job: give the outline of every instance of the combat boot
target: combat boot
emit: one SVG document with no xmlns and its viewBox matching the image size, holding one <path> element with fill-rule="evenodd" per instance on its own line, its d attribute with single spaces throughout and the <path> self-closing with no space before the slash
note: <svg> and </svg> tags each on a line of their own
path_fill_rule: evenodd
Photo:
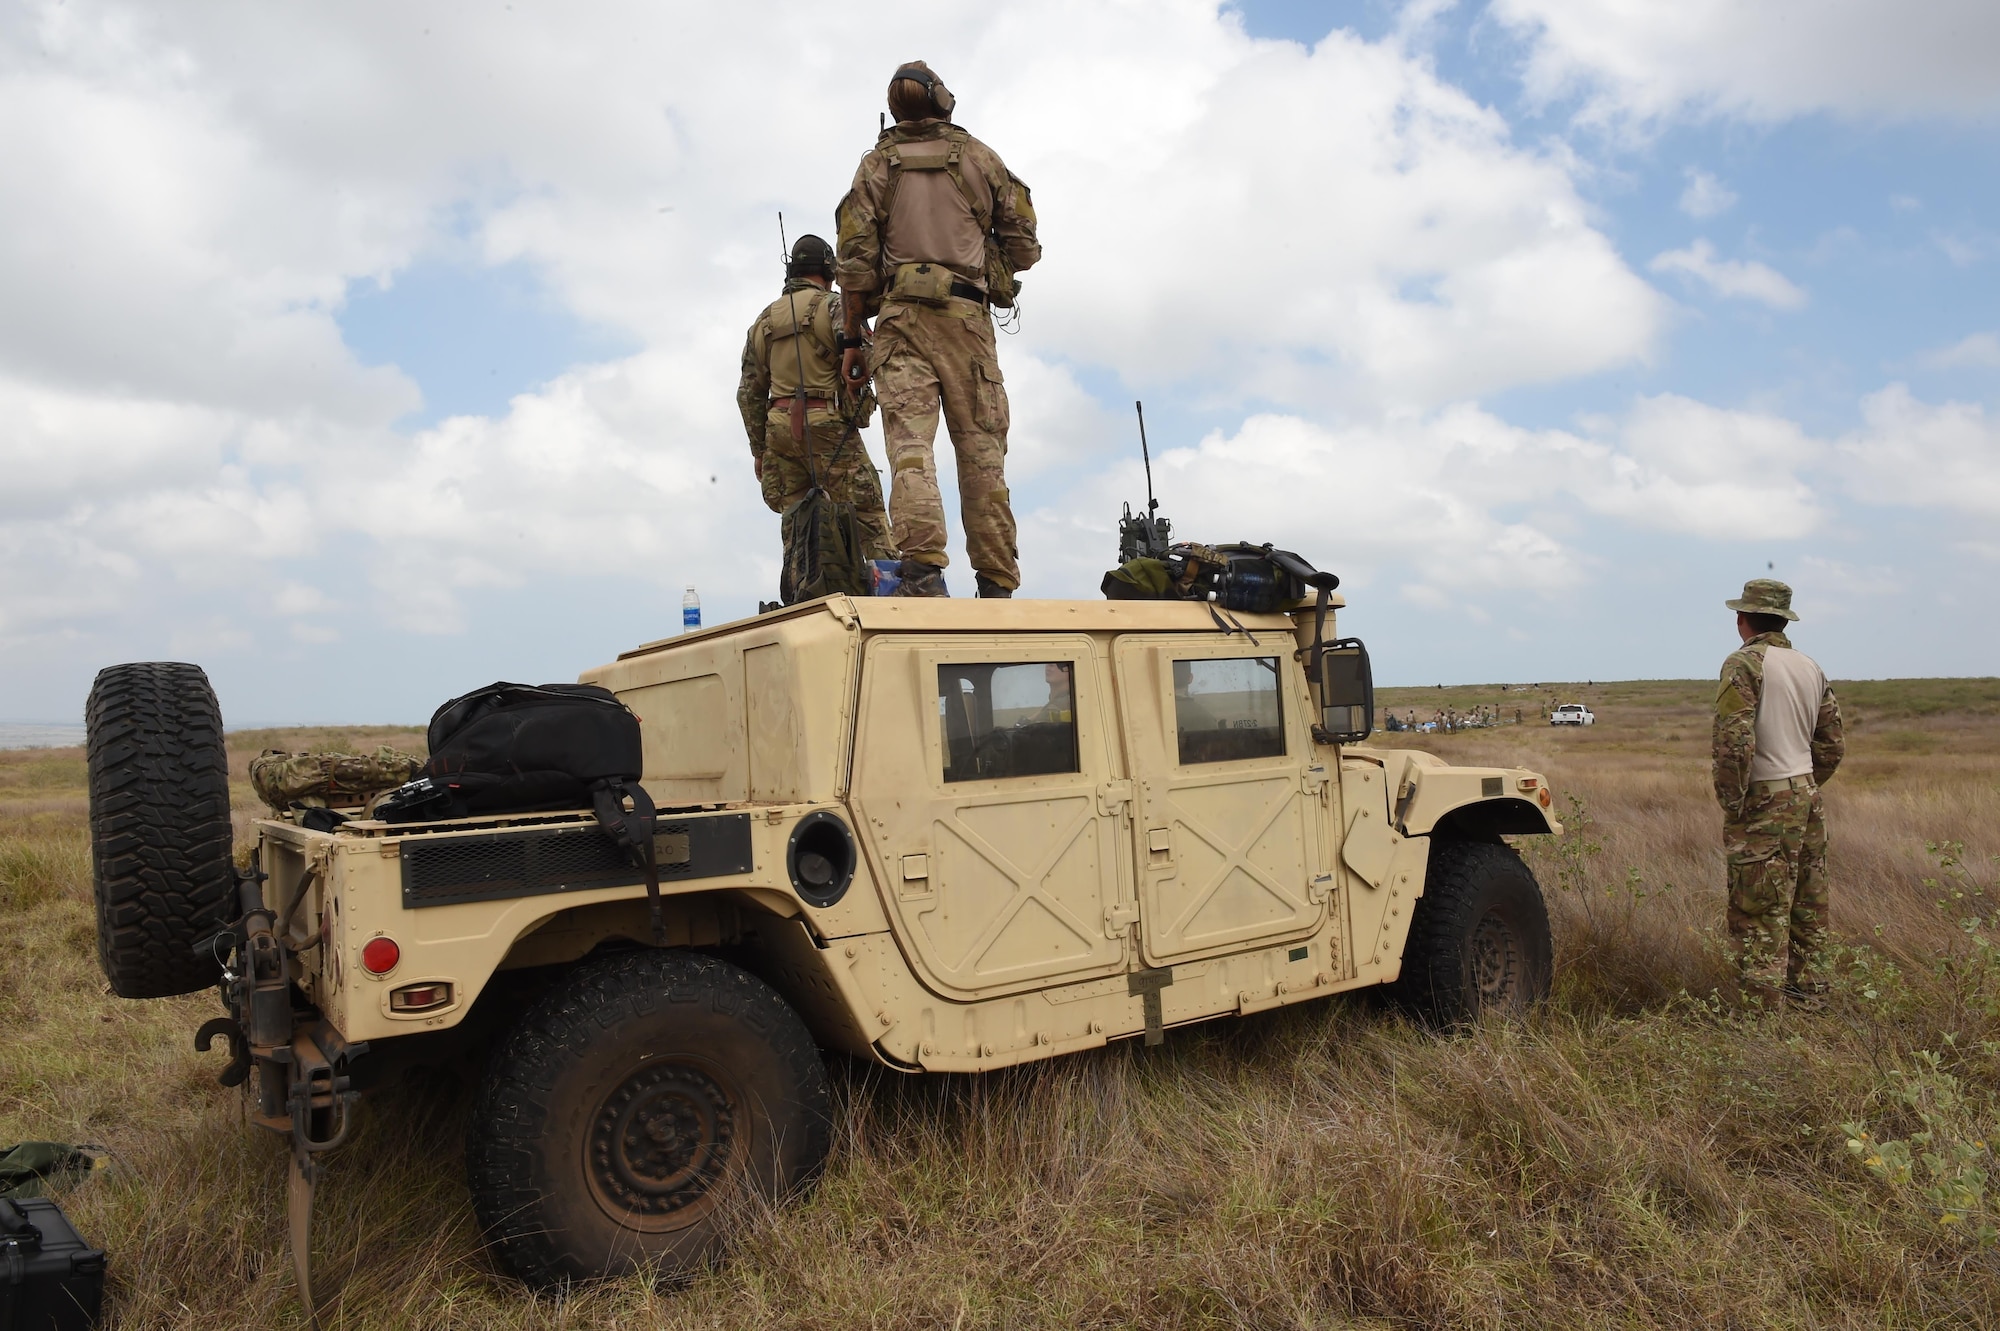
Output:
<svg viewBox="0 0 2000 1331">
<path fill-rule="evenodd" d="M 976 575 L 976 596 L 983 599 L 1012 599 L 1015 589 L 994 582 L 982 573 Z"/>
<path fill-rule="evenodd" d="M 1830 986 L 1826 981 L 1795 981 L 1786 983 L 1783 992 L 1787 1007 L 1804 1013 L 1813 1014 L 1824 1012 L 1829 1004 Z"/>
<path fill-rule="evenodd" d="M 919 561 L 906 559 L 901 562 L 898 569 L 899 584 L 893 594 L 900 597 L 948 597 L 949 593 L 945 584 L 942 570 L 933 565 Z"/>
</svg>

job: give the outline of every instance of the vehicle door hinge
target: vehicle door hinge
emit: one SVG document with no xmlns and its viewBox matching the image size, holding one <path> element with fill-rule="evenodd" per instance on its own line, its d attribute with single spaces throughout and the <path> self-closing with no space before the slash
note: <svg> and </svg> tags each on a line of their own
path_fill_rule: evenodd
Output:
<svg viewBox="0 0 2000 1331">
<path fill-rule="evenodd" d="M 1324 904 L 1332 891 L 1334 876 L 1330 873 L 1315 875 L 1309 882 L 1307 888 L 1307 900 L 1314 905 Z"/>
<path fill-rule="evenodd" d="M 1137 901 L 1124 901 L 1110 904 L 1104 912 L 1104 924 L 1106 937 L 1113 939 L 1121 938 L 1127 929 L 1139 920 L 1140 912 Z"/>
<path fill-rule="evenodd" d="M 1097 788 L 1098 811 L 1104 816 L 1115 815 L 1132 802 L 1134 797 L 1134 783 L 1128 779 L 1100 783 Z"/>
</svg>

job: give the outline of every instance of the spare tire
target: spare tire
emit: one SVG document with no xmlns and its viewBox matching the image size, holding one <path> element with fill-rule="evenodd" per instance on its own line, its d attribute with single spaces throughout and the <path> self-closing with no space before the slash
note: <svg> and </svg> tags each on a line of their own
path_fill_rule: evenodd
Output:
<svg viewBox="0 0 2000 1331">
<path fill-rule="evenodd" d="M 151 662 L 108 666 L 97 675 L 86 708 L 91 835 L 100 963 L 115 992 L 125 998 L 147 998 L 186 994 L 219 983 L 221 967 L 214 957 L 194 951 L 196 942 L 217 932 L 230 919 L 234 882 L 227 759 L 219 707 L 204 671 L 191 663 Z"/>
</svg>

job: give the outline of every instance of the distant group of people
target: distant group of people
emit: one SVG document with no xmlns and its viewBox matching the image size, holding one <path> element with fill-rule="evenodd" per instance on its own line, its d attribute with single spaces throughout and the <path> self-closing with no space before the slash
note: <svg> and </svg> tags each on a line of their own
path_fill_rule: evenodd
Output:
<svg viewBox="0 0 2000 1331">
<path fill-rule="evenodd" d="M 1507 723 L 1499 706 L 1490 704 L 1479 704 L 1466 713 L 1454 708 L 1438 708 L 1426 721 L 1418 722 L 1414 709 L 1406 709 L 1405 717 L 1398 717 L 1392 709 L 1385 709 L 1384 730 L 1394 732 L 1439 732 L 1450 733 L 1471 729 L 1496 727 Z M 1521 723 L 1521 709 L 1515 708 L 1513 724 Z"/>
<path fill-rule="evenodd" d="M 932 449 L 941 413 L 956 455 L 962 521 L 979 597 L 1009 598 L 1020 585 L 1016 529 L 1003 469 L 1011 414 L 996 349 L 992 309 L 1012 307 L 1017 277 L 1041 258 L 1030 191 L 992 149 L 951 122 L 956 98 L 922 60 L 899 66 L 888 85 L 887 104 L 894 121 L 865 155 L 836 213 L 838 249 L 817 235 L 802 236 L 790 251 L 783 291 L 752 323 L 743 351 L 738 400 L 763 498 L 772 510 L 784 514 L 816 487 L 855 510 L 865 559 L 900 559 L 898 596 L 945 596 L 947 530 Z M 874 467 L 858 435 L 879 403 L 891 482 L 886 508 Z"/>
</svg>

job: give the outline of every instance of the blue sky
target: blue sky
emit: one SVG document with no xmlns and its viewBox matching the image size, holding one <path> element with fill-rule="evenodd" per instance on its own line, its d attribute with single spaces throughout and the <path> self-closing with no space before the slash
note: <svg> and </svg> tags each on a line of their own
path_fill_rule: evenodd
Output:
<svg viewBox="0 0 2000 1331">
<path fill-rule="evenodd" d="M 1708 675 L 1733 638 L 1721 600 L 1767 568 L 1798 586 L 1805 645 L 1837 676 L 2000 673 L 2000 415 L 2000 10 L 1967 0 L 1925 6 L 1829 0 L 1799 29 L 1772 6 L 1701 0 L 1655 9 L 1558 0 L 1313 4 L 1036 0 L 882 7 L 960 94 L 959 118 L 1034 186 L 1048 258 L 1027 277 L 1020 333 L 1001 342 L 1016 417 L 1010 459 L 1028 595 L 1093 596 L 1120 501 L 1143 497 L 1130 402 L 1144 396 L 1163 508 L 1188 538 L 1278 540 L 1337 571 L 1385 682 Z M 563 679 L 676 625 L 682 587 L 699 586 L 710 621 L 747 613 L 776 587 L 777 520 L 758 503 L 732 395 L 742 329 L 777 285 L 775 218 L 822 232 L 873 127 L 885 73 L 808 50 L 799 76 L 746 101 L 741 72 L 768 66 L 768 37 L 817 13 L 798 4 L 608 6 L 586 15 L 539 3 L 284 12 L 246 3 L 170 11 L 107 0 L 50 1 L 0 19 L 0 399 L 0 663 L 10 720 L 71 719 L 100 665 L 168 656 L 208 666 L 232 722 L 420 720 L 443 698 L 494 678 Z"/>
</svg>

